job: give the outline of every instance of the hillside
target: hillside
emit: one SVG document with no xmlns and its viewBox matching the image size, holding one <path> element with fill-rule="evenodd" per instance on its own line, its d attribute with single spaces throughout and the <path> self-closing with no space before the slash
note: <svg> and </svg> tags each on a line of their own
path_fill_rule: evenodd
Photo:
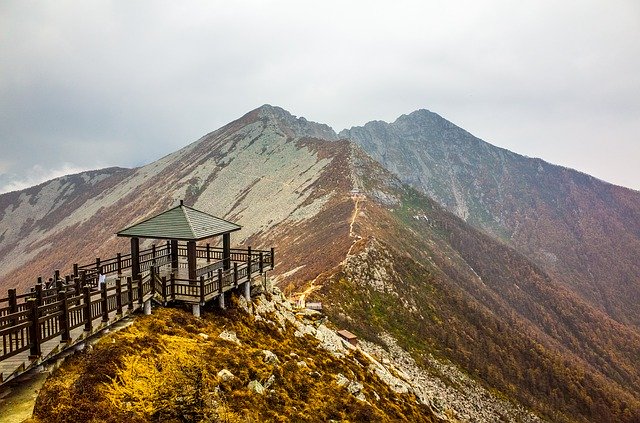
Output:
<svg viewBox="0 0 640 423">
<path fill-rule="evenodd" d="M 475 227 L 488 232 L 517 249 L 558 279 L 566 288 L 619 321 L 640 327 L 640 250 L 640 192 L 612 185 L 576 171 L 547 163 L 539 159 L 528 158 L 488 144 L 439 116 L 426 110 L 420 110 L 400 117 L 393 123 L 375 121 L 340 132 L 340 137 L 351 139 L 403 181 L 429 196 L 447 209 Z"/>
<path fill-rule="evenodd" d="M 0 257 L 0 264 L 12 270 L 0 276 L 3 287 L 32 285 L 34 278 L 57 267 L 69 269 L 73 261 L 90 262 L 97 256 L 109 256 L 128 247 L 113 235 L 117 230 L 172 205 L 177 199 L 244 226 L 232 239 L 233 244 L 276 247 L 276 270 L 271 274 L 287 296 L 301 293 L 323 302 L 331 322 L 348 328 L 373 345 L 370 349 L 399 358 L 402 363 L 416 363 L 415 381 L 423 380 L 425 374 L 440 381 L 437 395 L 468 398 L 460 393 L 465 383 L 443 370 L 448 367 L 467 374 L 470 381 L 486 389 L 480 397 L 502 398 L 554 422 L 632 422 L 640 420 L 640 369 L 637 365 L 640 337 L 639 330 L 583 293 L 577 293 L 565 274 L 545 266 L 509 239 L 496 239 L 495 228 L 476 229 L 479 223 L 457 217 L 428 196 L 408 186 L 354 144 L 337 138 L 330 128 L 291 115 L 278 107 L 263 106 L 157 162 L 133 170 L 119 170 L 82 195 L 52 196 L 39 203 L 40 191 L 64 184 L 59 179 L 0 199 L 4 207 L 0 229 L 21 216 L 19 245 L 2 238 L 0 246 L 10 252 Z M 506 421 L 527 421 L 529 414 L 503 409 L 490 415 Z M 30 259 L 28 266 L 9 266 L 22 254 Z M 65 213 L 48 212 L 50 202 Z M 482 401 L 477 408 L 488 412 L 489 404 Z M 629 297 L 640 295 L 631 283 Z"/>
</svg>

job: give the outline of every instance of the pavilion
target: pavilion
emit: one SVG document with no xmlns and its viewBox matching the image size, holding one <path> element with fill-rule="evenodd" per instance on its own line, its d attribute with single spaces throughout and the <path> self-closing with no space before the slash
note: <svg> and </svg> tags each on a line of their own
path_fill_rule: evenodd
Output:
<svg viewBox="0 0 640 423">
<path fill-rule="evenodd" d="M 188 278 L 192 280 L 197 280 L 197 259 L 196 242 L 206 239 L 221 236 L 223 241 L 222 252 L 222 270 L 229 270 L 231 265 L 231 257 L 230 236 L 232 232 L 240 230 L 240 226 L 236 224 L 184 205 L 181 199 L 179 205 L 159 214 L 149 218 L 117 232 L 117 236 L 131 238 L 131 267 L 134 278 L 141 273 L 140 262 L 140 238 L 147 238 L 168 240 L 171 257 L 171 268 L 178 271 L 178 241 L 186 241 Z"/>
</svg>

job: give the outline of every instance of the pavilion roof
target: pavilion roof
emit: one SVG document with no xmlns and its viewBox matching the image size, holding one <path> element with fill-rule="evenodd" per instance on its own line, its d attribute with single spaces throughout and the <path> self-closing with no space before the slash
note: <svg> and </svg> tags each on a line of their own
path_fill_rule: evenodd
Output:
<svg viewBox="0 0 640 423">
<path fill-rule="evenodd" d="M 233 223 L 206 213 L 184 205 L 181 200 L 179 205 L 159 214 L 142 221 L 117 232 L 117 236 L 162 239 L 173 239 L 187 241 L 200 240 L 228 233 L 239 230 L 241 227 Z"/>
</svg>

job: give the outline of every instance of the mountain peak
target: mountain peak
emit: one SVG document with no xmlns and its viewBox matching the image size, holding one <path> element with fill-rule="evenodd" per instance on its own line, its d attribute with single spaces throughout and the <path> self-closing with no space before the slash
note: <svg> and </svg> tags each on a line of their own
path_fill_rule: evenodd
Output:
<svg viewBox="0 0 640 423">
<path fill-rule="evenodd" d="M 264 104 L 246 114 L 242 119 L 249 118 L 255 120 L 271 121 L 280 127 L 280 129 L 292 136 L 297 137 L 307 137 L 331 140 L 331 141 L 339 139 L 335 132 L 330 126 L 312 121 L 307 120 L 305 117 L 298 117 L 281 107 L 268 104 Z"/>
</svg>

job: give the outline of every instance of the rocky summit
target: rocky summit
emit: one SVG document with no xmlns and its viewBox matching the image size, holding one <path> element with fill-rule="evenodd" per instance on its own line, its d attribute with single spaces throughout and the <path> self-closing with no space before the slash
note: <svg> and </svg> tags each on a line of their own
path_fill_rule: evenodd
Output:
<svg viewBox="0 0 640 423">
<path fill-rule="evenodd" d="M 279 107 L 263 106 L 156 162 L 134 169 L 108 169 L 64 177 L 21 191 L 0 195 L 0 287 L 28 289 L 37 277 L 128 249 L 113 233 L 180 201 L 243 226 L 232 238 L 232 245 L 276 248 L 276 268 L 266 277 L 280 288 L 224 311 L 211 308 L 200 320 L 174 309 L 156 309 L 152 317 L 140 317 L 130 331 L 115 334 L 100 346 L 73 359 L 51 379 L 35 410 L 39 419 L 54 411 L 51 392 L 66 392 L 60 411 L 83 391 L 96 396 L 90 412 L 118 419 L 170 419 L 190 413 L 194 421 L 284 420 L 311 421 L 475 421 L 640 422 L 640 333 L 637 320 L 640 295 L 640 269 L 635 258 L 640 254 L 640 194 L 579 173 L 491 146 L 433 113 L 422 110 L 403 116 L 393 123 L 374 122 L 336 134 L 330 127 L 293 116 Z M 356 334 L 359 346 L 353 349 L 335 336 L 338 328 Z M 322 304 L 322 315 L 304 309 L 305 301 Z M 145 344 L 145 355 L 136 358 L 126 348 Z M 166 395 L 135 395 L 158 392 L 160 380 L 168 384 Z M 293 311 L 289 298 L 302 307 Z M 169 387 L 187 385 L 181 392 Z"/>
</svg>

